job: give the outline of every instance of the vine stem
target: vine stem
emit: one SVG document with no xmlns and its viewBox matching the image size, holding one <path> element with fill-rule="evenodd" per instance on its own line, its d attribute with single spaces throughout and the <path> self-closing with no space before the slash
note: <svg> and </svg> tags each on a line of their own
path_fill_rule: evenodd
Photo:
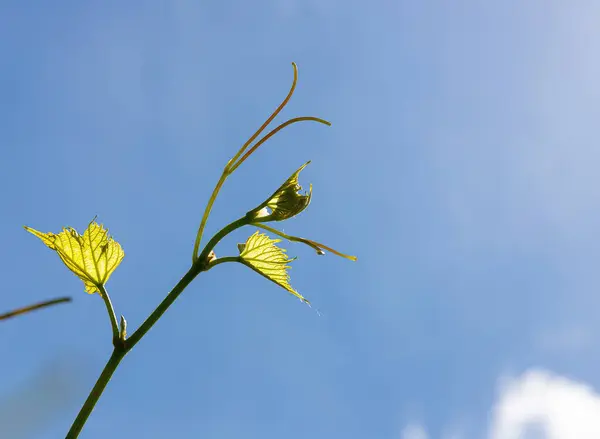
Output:
<svg viewBox="0 0 600 439">
<path fill-rule="evenodd" d="M 209 262 L 208 256 L 219 241 L 234 230 L 250 223 L 251 219 L 245 216 L 227 225 L 212 237 L 198 256 L 198 254 L 205 226 L 217 196 L 227 177 L 268 139 L 287 126 L 300 121 L 314 121 L 329 125 L 327 121 L 313 117 L 300 117 L 289 120 L 281 124 L 266 135 L 247 151 L 250 145 L 264 130 L 281 111 L 289 101 L 294 92 L 297 81 L 297 69 L 296 64 L 292 63 L 294 71 L 293 83 L 287 95 L 283 101 L 256 132 L 250 137 L 227 164 L 212 193 L 201 220 L 194 244 L 191 267 L 164 299 L 133 334 L 125 340 L 121 339 L 119 329 L 114 311 L 107 292 L 102 288 L 101 292 L 110 318 L 113 335 L 114 350 L 97 381 L 76 418 L 65 439 L 76 439 L 119 364 L 125 356 L 147 333 L 174 302 L 188 285 L 203 271 L 207 271 L 214 266 L 224 262 L 242 261 L 236 257 L 226 257 Z"/>
<path fill-rule="evenodd" d="M 117 345 L 119 338 L 119 326 L 117 322 L 116 316 L 110 297 L 103 284 L 99 284 L 98 286 L 100 294 L 104 302 L 109 316 L 111 327 L 113 339 L 113 345 Z"/>
<path fill-rule="evenodd" d="M 298 76 L 298 72 L 296 64 L 292 62 L 294 74 L 292 86 L 285 98 L 276 109 L 253 135 L 245 142 L 232 159 L 227 164 L 213 192 L 205 209 L 195 240 L 192 258 L 194 265 L 200 258 L 198 252 L 201 242 L 204 229 L 213 205 L 222 186 L 227 178 L 251 153 L 247 153 L 243 158 L 237 161 L 240 156 L 245 152 L 248 147 L 264 130 L 283 109 L 287 104 L 293 95 L 297 82 Z M 252 148 L 252 153 L 261 144 L 278 131 L 285 126 L 281 126 L 260 141 Z"/>
<path fill-rule="evenodd" d="M 215 260 L 212 264 L 207 262 L 209 253 L 218 243 L 223 238 L 234 230 L 248 224 L 248 220 L 244 216 L 226 226 L 211 238 L 197 260 L 164 299 L 133 334 L 125 340 L 114 343 L 114 349 L 109 359 L 67 434 L 66 439 L 73 439 L 77 438 L 116 369 L 123 358 L 145 335 L 154 325 L 185 289 L 202 271 L 206 271 L 216 265 Z M 108 302 L 106 302 L 111 316 L 112 306 L 108 306 Z M 229 258 L 223 258 L 223 262 L 230 262 Z"/>
<path fill-rule="evenodd" d="M 114 372 L 126 353 L 126 351 L 115 347 L 110 358 L 109 359 L 95 385 L 94 386 L 67 434 L 66 439 L 76 439 L 81 431 L 99 398 L 110 380 Z"/>
<path fill-rule="evenodd" d="M 225 181 L 228 176 L 227 169 L 225 169 L 215 187 L 210 197 L 204 212 L 197 234 L 194 245 L 192 261 L 193 265 L 197 262 L 198 258 L 198 253 L 203 233 L 206 223 L 218 194 Z"/>
</svg>

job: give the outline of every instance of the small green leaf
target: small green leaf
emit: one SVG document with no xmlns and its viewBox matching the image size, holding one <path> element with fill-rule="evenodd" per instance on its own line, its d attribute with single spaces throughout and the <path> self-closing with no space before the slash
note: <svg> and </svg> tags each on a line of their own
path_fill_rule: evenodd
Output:
<svg viewBox="0 0 600 439">
<path fill-rule="evenodd" d="M 268 236 L 257 231 L 247 239 L 246 243 L 237 245 L 240 252 L 240 261 L 255 271 L 283 288 L 307 304 L 310 302 L 292 288 L 289 282 L 289 275 L 287 270 L 291 268 L 288 264 L 294 260 L 288 258 L 285 250 L 274 245 L 282 240 L 276 239 L 272 240 Z"/>
<path fill-rule="evenodd" d="M 67 267 L 84 282 L 86 292 L 91 293 L 100 292 L 100 286 L 104 285 L 112 273 L 123 259 L 124 253 L 120 245 L 108 235 L 108 231 L 93 220 L 83 234 L 79 235 L 75 229 L 68 227 L 58 234 L 40 232 L 25 225 L 25 229 L 42 240 L 43 243 L 56 252 Z"/>
<path fill-rule="evenodd" d="M 302 187 L 298 182 L 299 173 L 311 162 L 309 161 L 302 166 L 296 171 L 264 202 L 254 209 L 247 213 L 247 216 L 251 222 L 257 222 L 280 221 L 288 219 L 301 213 L 310 203 L 312 192 L 312 184 L 309 188 L 308 193 L 301 194 Z"/>
</svg>

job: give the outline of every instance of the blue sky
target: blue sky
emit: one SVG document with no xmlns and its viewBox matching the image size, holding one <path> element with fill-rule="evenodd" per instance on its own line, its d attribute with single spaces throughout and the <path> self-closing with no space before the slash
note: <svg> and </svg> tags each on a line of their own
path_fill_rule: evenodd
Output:
<svg viewBox="0 0 600 439">
<path fill-rule="evenodd" d="M 187 270 L 200 215 L 224 164 L 282 100 L 292 79 L 291 61 L 299 65 L 299 86 L 281 118 L 313 114 L 333 121 L 331 128 L 309 123 L 292 126 L 261 148 L 224 186 L 208 225 L 209 234 L 261 202 L 302 163 L 312 159 L 300 182 L 314 184 L 313 200 L 307 212 L 283 225 L 286 232 L 312 238 L 359 257 L 357 264 L 291 244 L 293 285 L 315 304 L 321 316 L 246 268 L 224 264 L 199 277 L 121 365 L 80 437 L 209 438 L 560 439 L 600 438 L 600 349 L 597 342 L 599 226 L 597 122 L 600 111 L 598 3 L 592 1 L 412 2 L 373 1 L 146 2 L 130 6 L 119 2 L 21 2 L 6 0 L 0 4 L 0 151 L 2 310 L 57 296 L 72 295 L 74 303 L 2 323 L 3 377 L 0 381 L 0 422 L 10 438 L 55 438 L 65 434 L 110 353 L 110 331 L 101 298 L 84 294 L 83 285 L 21 225 L 54 232 L 67 225 L 82 230 L 96 214 L 125 249 L 126 257 L 107 285 L 116 308 L 134 330 Z M 237 231 L 217 248 L 218 256 L 231 255 L 253 229 Z"/>
</svg>

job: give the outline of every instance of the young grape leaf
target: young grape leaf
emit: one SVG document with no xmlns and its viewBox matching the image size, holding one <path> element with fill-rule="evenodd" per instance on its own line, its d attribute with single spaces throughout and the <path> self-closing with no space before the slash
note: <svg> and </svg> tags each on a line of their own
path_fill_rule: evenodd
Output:
<svg viewBox="0 0 600 439">
<path fill-rule="evenodd" d="M 86 292 L 91 294 L 100 291 L 100 286 L 104 285 L 112 273 L 124 258 L 124 252 L 119 244 L 109 235 L 108 231 L 94 221 L 92 221 L 82 236 L 75 229 L 68 227 L 58 234 L 40 232 L 25 225 L 25 229 L 42 240 L 43 243 L 51 249 L 56 251 L 61 259 L 70 270 L 84 282 Z"/>
<path fill-rule="evenodd" d="M 268 236 L 257 231 L 247 239 L 246 243 L 238 245 L 240 253 L 240 261 L 247 266 L 268 279 L 285 289 L 305 303 L 309 304 L 309 301 L 292 288 L 289 282 L 289 275 L 287 271 L 291 267 L 287 264 L 294 260 L 288 258 L 284 249 L 279 248 L 275 244 L 281 241 L 280 239 L 270 239 Z"/>
<path fill-rule="evenodd" d="M 311 200 L 312 190 L 312 184 L 310 187 L 308 193 L 303 194 L 299 192 L 303 189 L 298 181 L 299 173 L 311 162 L 309 161 L 302 166 L 296 171 L 266 200 L 254 209 L 247 213 L 247 217 L 253 222 L 282 221 L 297 215 L 307 208 Z"/>
</svg>

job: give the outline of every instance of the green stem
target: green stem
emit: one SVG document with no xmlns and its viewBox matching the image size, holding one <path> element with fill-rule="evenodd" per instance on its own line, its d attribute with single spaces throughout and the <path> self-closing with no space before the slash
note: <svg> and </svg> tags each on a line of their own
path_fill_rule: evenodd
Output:
<svg viewBox="0 0 600 439">
<path fill-rule="evenodd" d="M 98 287 L 100 291 L 100 294 L 106 306 L 110 321 L 112 331 L 113 339 L 113 345 L 116 345 L 120 339 L 119 334 L 119 327 L 114 309 L 109 295 L 107 291 L 101 283 Z"/>
<path fill-rule="evenodd" d="M 221 239 L 234 230 L 247 224 L 248 220 L 244 217 L 227 225 L 211 238 L 203 250 L 198 259 L 167 296 L 133 334 L 124 341 L 120 341 L 118 326 L 116 331 L 118 343 L 114 343 L 115 348 L 110 358 L 70 429 L 66 439 L 76 439 L 118 365 L 123 358 L 144 336 L 160 318 L 195 277 L 218 263 L 207 263 L 209 253 Z M 108 294 L 103 294 L 110 315 L 115 316 Z M 236 258 L 222 258 L 221 263 Z M 114 321 L 116 326 L 116 315 Z M 107 292 L 102 288 L 103 293 Z M 113 320 L 111 316 L 111 325 Z"/>
<path fill-rule="evenodd" d="M 241 160 L 237 161 L 241 154 L 243 154 L 248 147 L 264 130 L 283 109 L 287 104 L 293 95 L 297 82 L 298 73 L 296 64 L 292 62 L 294 73 L 293 83 L 286 97 L 255 133 L 245 142 L 232 159 L 227 164 L 213 192 L 205 209 L 195 240 L 192 259 L 192 263 L 195 264 L 199 258 L 198 253 L 204 229 L 213 205 L 222 186 L 229 175 L 259 146 L 278 131 L 290 124 L 302 120 L 315 120 L 330 125 L 328 122 L 315 118 L 296 118 L 300 120 L 291 120 L 281 125 L 266 136 L 245 155 Z"/>
<path fill-rule="evenodd" d="M 96 383 L 94 386 L 67 434 L 66 439 L 76 439 L 79 435 L 89 416 L 93 410 L 96 403 L 103 392 L 110 379 L 120 362 L 126 354 L 126 351 L 117 349 L 115 348 Z"/>
<path fill-rule="evenodd" d="M 249 222 L 245 216 L 234 221 L 226 226 L 222 229 L 216 234 L 211 239 L 206 245 L 201 253 L 199 257 L 199 263 L 207 260 L 209 254 L 220 241 L 227 235 L 233 231 L 239 228 L 248 224 Z"/>
<path fill-rule="evenodd" d="M 209 254 L 221 239 L 234 230 L 247 224 L 246 218 L 241 218 L 226 226 L 222 229 L 208 242 L 197 260 L 183 277 L 152 313 L 132 335 L 125 341 L 125 349 L 128 351 L 133 348 L 172 304 L 183 291 L 199 273 L 208 269 L 206 262 Z"/>
<path fill-rule="evenodd" d="M 320 256 L 325 254 L 323 250 L 324 249 L 334 254 L 352 261 L 356 261 L 358 257 L 354 256 L 345 254 L 338 251 L 321 243 L 307 239 L 299 237 L 288 235 L 276 229 L 266 225 L 262 223 L 254 222 L 249 224 L 269 231 L 290 241 L 303 243 L 314 249 Z"/>
<path fill-rule="evenodd" d="M 317 245 L 308 240 L 301 238 L 285 234 L 285 233 L 274 228 L 261 223 L 252 223 L 252 225 L 263 229 L 271 232 L 283 238 L 293 242 L 300 242 L 305 244 L 309 246 L 315 250 L 319 254 L 324 254 L 321 248 Z"/>
<path fill-rule="evenodd" d="M 222 263 L 231 262 L 241 262 L 241 258 L 238 256 L 232 256 L 230 257 L 224 257 L 218 258 L 211 262 L 208 266 L 207 270 L 213 268 L 213 267 Z"/>
<path fill-rule="evenodd" d="M 205 209 L 195 240 L 193 252 L 192 263 L 195 264 L 198 259 L 198 253 L 204 229 L 208 218 L 212 209 L 212 207 L 222 186 L 229 175 L 227 166 L 222 174 L 213 191 Z"/>
<path fill-rule="evenodd" d="M 127 352 L 133 348 L 152 327 L 183 291 L 201 271 L 199 268 L 201 264 L 194 264 L 165 298 L 142 324 L 125 342 L 125 348 Z"/>
</svg>

